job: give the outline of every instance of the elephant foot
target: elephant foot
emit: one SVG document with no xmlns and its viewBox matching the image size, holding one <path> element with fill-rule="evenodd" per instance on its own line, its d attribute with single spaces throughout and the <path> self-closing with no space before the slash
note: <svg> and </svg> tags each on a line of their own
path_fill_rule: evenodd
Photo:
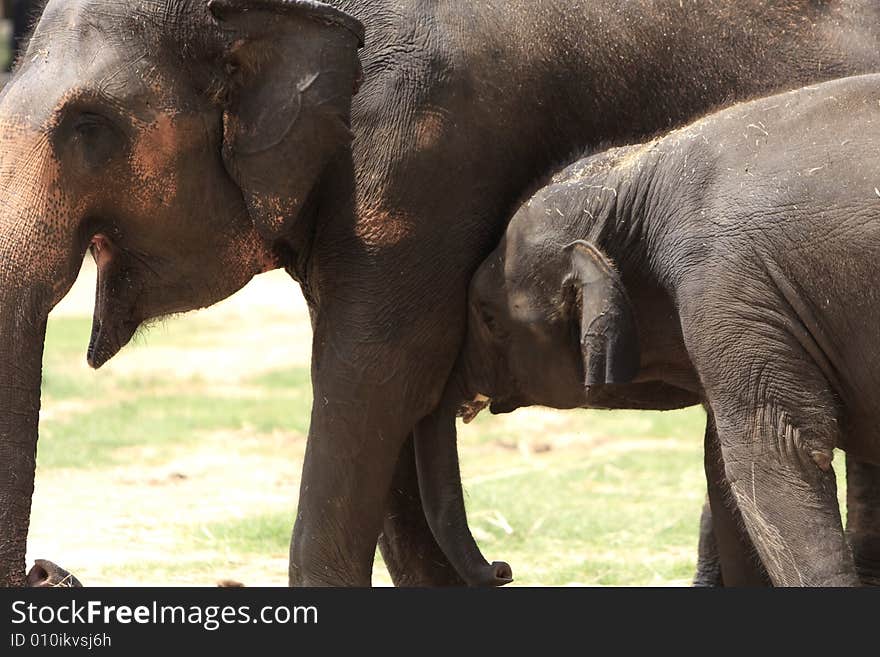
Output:
<svg viewBox="0 0 880 657">
<path fill-rule="evenodd" d="M 71 588 L 81 588 L 82 584 L 77 578 L 67 571 L 50 561 L 38 559 L 30 570 L 27 575 L 27 586 L 34 588 L 50 587 Z"/>
<path fill-rule="evenodd" d="M 483 576 L 475 584 L 475 586 L 486 587 L 498 587 L 506 585 L 513 581 L 512 568 L 505 562 L 494 562 L 483 569 Z"/>
</svg>

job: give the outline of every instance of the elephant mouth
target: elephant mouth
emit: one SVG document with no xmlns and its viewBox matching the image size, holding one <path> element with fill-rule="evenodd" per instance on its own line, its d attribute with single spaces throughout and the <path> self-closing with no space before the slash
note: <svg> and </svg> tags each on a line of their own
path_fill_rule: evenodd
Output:
<svg viewBox="0 0 880 657">
<path fill-rule="evenodd" d="M 114 248 L 107 236 L 101 233 L 97 233 L 91 239 L 89 245 L 89 250 L 99 270 L 106 268 L 108 264 L 112 261 L 113 257 Z"/>
<path fill-rule="evenodd" d="M 124 312 L 115 294 L 118 283 L 114 285 L 114 279 L 119 277 L 119 265 L 116 248 L 104 234 L 96 234 L 90 242 L 89 249 L 97 266 L 97 284 L 91 336 L 87 352 L 87 361 L 90 367 L 97 369 L 106 363 L 130 341 L 139 326 L 140 322 L 130 318 L 130 313 Z"/>
<path fill-rule="evenodd" d="M 96 317 L 93 321 L 93 326 L 87 353 L 87 364 L 94 369 L 98 369 L 119 352 L 131 339 L 139 326 L 139 322 L 125 321 L 110 323 Z"/>
</svg>

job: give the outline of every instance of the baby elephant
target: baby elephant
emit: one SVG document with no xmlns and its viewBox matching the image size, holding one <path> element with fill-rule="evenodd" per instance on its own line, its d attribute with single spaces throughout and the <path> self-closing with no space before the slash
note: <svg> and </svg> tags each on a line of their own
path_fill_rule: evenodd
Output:
<svg viewBox="0 0 880 657">
<path fill-rule="evenodd" d="M 707 446 L 715 455 L 753 543 L 774 585 L 857 585 L 859 581 L 840 520 L 831 452 L 836 446 L 867 462 L 880 464 L 880 442 L 873 440 L 880 415 L 880 75 L 838 80 L 731 107 L 647 144 L 614 149 L 582 159 L 558 174 L 516 213 L 501 243 L 472 279 L 467 340 L 441 409 L 416 429 L 419 460 L 450 466 L 445 478 L 434 469 L 433 488 L 423 489 L 426 510 L 439 543 L 448 549 L 468 534 L 457 480 L 452 413 L 459 405 L 468 417 L 489 403 L 493 412 L 507 412 L 522 406 L 662 408 L 702 401 L 710 416 Z"/>
</svg>

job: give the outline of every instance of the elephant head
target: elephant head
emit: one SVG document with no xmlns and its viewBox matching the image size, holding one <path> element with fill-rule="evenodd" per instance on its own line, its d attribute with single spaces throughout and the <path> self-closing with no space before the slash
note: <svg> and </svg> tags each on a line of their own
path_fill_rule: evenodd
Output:
<svg viewBox="0 0 880 657">
<path fill-rule="evenodd" d="M 98 368 L 128 342 L 139 325 L 155 317 L 207 306 L 237 291 L 259 272 L 285 265 L 291 234 L 312 205 L 313 192 L 335 169 L 333 163 L 350 156 L 349 109 L 361 75 L 357 52 L 363 41 L 363 27 L 353 18 L 324 3 L 307 0 L 136 0 L 122 6 L 109 0 L 50 0 L 12 79 L 0 98 L 0 585 L 24 585 L 24 560 L 34 476 L 43 343 L 48 312 L 72 286 L 86 251 L 90 250 L 98 269 L 98 287 L 88 361 Z"/>
<path fill-rule="evenodd" d="M 472 585 L 502 585 L 512 580 L 511 568 L 504 562 L 487 563 L 469 530 L 461 488 L 456 445 L 455 410 L 468 422 L 490 402 L 495 413 L 535 404 L 564 409 L 588 405 L 593 389 L 633 382 L 640 369 L 639 339 L 634 311 L 621 279 L 611 262 L 592 242 L 558 243 L 559 227 L 547 222 L 545 209 L 538 200 L 523 207 L 513 219 L 502 242 L 478 270 L 471 282 L 468 329 L 464 346 L 439 408 L 419 423 L 414 432 L 420 491 L 427 520 L 437 541 L 464 580 Z"/>
<path fill-rule="evenodd" d="M 539 405 L 562 409 L 590 406 L 608 383 L 617 386 L 633 382 L 640 370 L 640 347 L 635 312 L 621 278 L 611 261 L 593 242 L 567 240 L 549 216 L 556 217 L 556 212 L 547 213 L 539 198 L 524 206 L 515 216 L 503 240 L 473 276 L 470 290 L 468 331 L 456 374 L 456 385 L 467 400 L 462 410 L 466 422 L 491 402 L 492 412 L 508 412 L 522 406 Z"/>
</svg>

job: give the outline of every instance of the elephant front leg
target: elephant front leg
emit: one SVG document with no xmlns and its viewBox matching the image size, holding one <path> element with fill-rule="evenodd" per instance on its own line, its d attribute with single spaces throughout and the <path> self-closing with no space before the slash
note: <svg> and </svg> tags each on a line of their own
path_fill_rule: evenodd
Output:
<svg viewBox="0 0 880 657">
<path fill-rule="evenodd" d="M 363 402 L 354 394 L 334 396 L 317 394 L 317 388 L 301 483 L 298 511 L 291 542 L 289 575 L 291 586 L 369 586 L 378 536 L 381 530 L 387 497 L 400 447 L 408 432 L 403 426 L 388 427 L 377 414 L 367 412 L 351 413 L 354 408 L 363 408 Z"/>
<path fill-rule="evenodd" d="M 366 338 L 371 325 L 365 316 L 350 316 L 356 304 L 340 303 L 318 314 L 312 362 L 314 401 L 300 491 L 299 506 L 290 549 L 290 584 L 298 586 L 328 585 L 366 586 L 370 583 L 377 542 L 382 530 L 393 481 L 400 473 L 401 450 L 417 421 L 435 406 L 442 391 L 442 379 L 433 372 L 414 370 L 411 364 L 425 362 L 419 347 L 415 354 L 400 335 L 396 340 Z M 408 524 L 396 525 L 403 535 L 395 536 L 397 548 L 411 547 Z M 406 556 L 393 564 L 400 580 L 400 571 L 414 562 Z M 412 523 L 420 506 L 412 505 L 406 520 Z M 418 486 L 417 479 L 406 477 L 405 486 Z M 439 381 L 436 392 L 423 382 Z M 346 327 L 356 327 L 355 333 L 348 332 Z"/>
<path fill-rule="evenodd" d="M 848 454 L 846 458 L 847 519 L 846 532 L 860 579 L 863 585 L 880 586 L 880 466 L 864 463 Z"/>
</svg>

